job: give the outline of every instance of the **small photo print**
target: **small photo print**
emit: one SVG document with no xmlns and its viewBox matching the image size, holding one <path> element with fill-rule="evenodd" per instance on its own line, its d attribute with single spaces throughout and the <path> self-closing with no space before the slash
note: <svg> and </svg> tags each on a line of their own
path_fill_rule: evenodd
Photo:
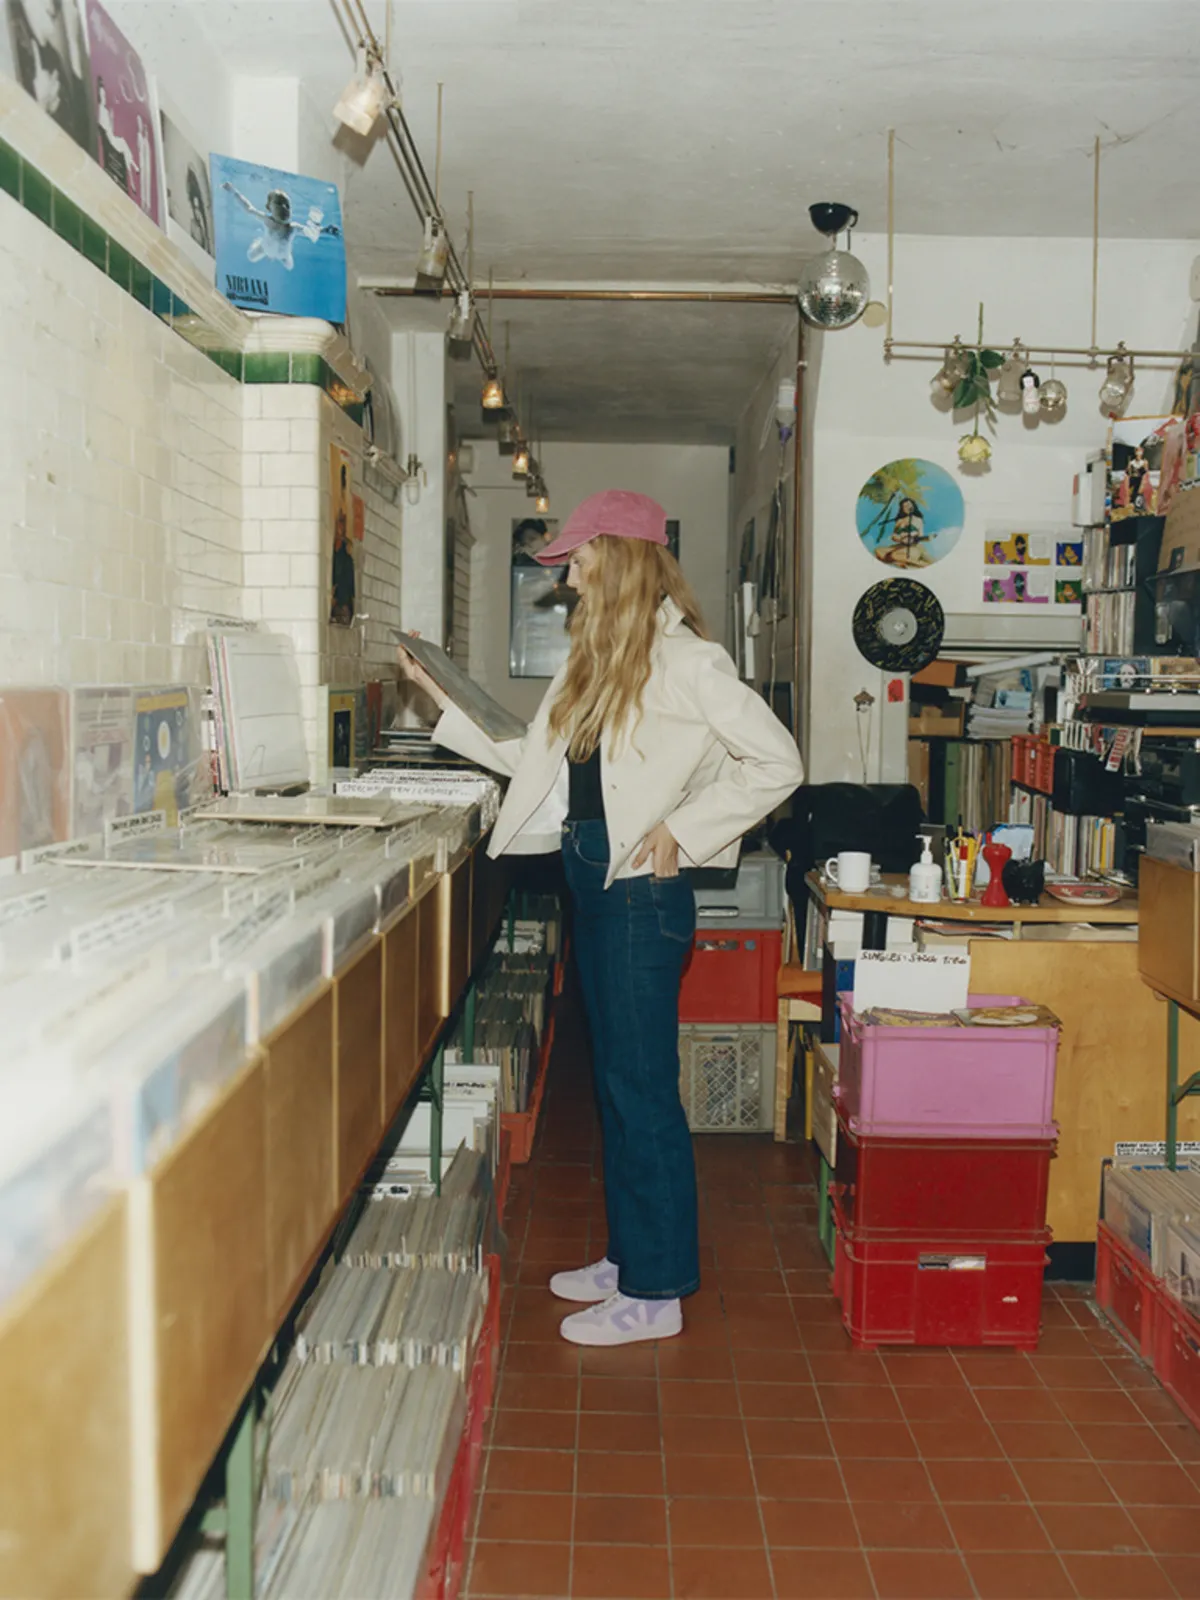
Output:
<svg viewBox="0 0 1200 1600">
<path fill-rule="evenodd" d="M 985 575 L 983 583 L 983 599 L 985 603 L 1004 604 L 1049 604 L 1051 593 L 1050 573 L 1020 569 L 1013 569 L 1000 573 L 990 573 Z"/>
<path fill-rule="evenodd" d="M 985 536 L 985 564 L 992 566 L 1009 566 L 1018 567 L 1050 565 L 1052 557 L 1052 540 L 1050 535 L 1042 533 L 989 531 Z"/>
<path fill-rule="evenodd" d="M 160 118 L 168 235 L 177 242 L 188 241 L 191 258 L 200 257 L 207 273 L 211 274 L 215 266 L 215 231 L 212 193 L 207 159 L 172 111 L 160 106 Z"/>
<path fill-rule="evenodd" d="M 1081 540 L 1057 541 L 1055 551 L 1055 564 L 1060 567 L 1081 568 L 1083 558 L 1083 544 Z"/>
<path fill-rule="evenodd" d="M 1082 584 L 1080 578 L 1057 579 L 1055 583 L 1055 603 L 1061 605 L 1079 605 L 1082 600 Z"/>
</svg>

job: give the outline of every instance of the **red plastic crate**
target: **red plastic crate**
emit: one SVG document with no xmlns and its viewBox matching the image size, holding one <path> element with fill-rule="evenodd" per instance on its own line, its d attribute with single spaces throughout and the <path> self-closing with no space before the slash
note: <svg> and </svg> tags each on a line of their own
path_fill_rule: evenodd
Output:
<svg viewBox="0 0 1200 1600">
<path fill-rule="evenodd" d="M 1161 1280 L 1155 1280 L 1154 1349 L 1153 1361 L 1155 1373 L 1164 1387 L 1195 1427 L 1200 1427 L 1200 1321 L 1179 1301 L 1169 1294 Z"/>
<path fill-rule="evenodd" d="M 1045 1228 L 1049 1168 L 1056 1149 L 1056 1140 L 1005 1140 L 878 1137 L 853 1132 L 843 1109 L 839 1105 L 835 1179 L 847 1226 L 861 1237 L 905 1236 L 968 1237 L 974 1240 L 1032 1234 Z"/>
<path fill-rule="evenodd" d="M 1097 1229 L 1096 1303 L 1145 1360 L 1154 1361 L 1157 1347 L 1157 1326 L 1165 1290 L 1146 1262 L 1140 1259 L 1102 1220 Z"/>
<path fill-rule="evenodd" d="M 697 931 L 682 982 L 680 997 L 680 1021 L 684 1023 L 775 1023 L 778 1013 L 776 986 L 782 959 L 782 931 L 777 929 L 704 928 Z"/>
<path fill-rule="evenodd" d="M 1022 1239 L 974 1241 L 941 1238 L 866 1240 L 849 1229 L 835 1195 L 836 1240 L 833 1289 L 841 1305 L 843 1323 L 854 1344 L 862 1349 L 883 1346 L 1036 1348 L 1040 1330 L 1043 1280 L 1049 1232 L 1044 1230 Z"/>
</svg>

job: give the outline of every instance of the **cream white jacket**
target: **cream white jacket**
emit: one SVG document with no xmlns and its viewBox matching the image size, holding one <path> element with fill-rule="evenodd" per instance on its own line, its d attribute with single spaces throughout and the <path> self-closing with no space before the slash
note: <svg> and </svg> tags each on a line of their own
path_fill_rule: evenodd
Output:
<svg viewBox="0 0 1200 1600">
<path fill-rule="evenodd" d="M 676 605 L 664 601 L 641 716 L 631 737 L 613 743 L 606 734 L 601 753 L 603 796 L 611 853 L 608 881 L 651 873 L 651 862 L 635 870 L 630 861 L 647 835 L 663 821 L 679 844 L 682 867 L 727 867 L 736 865 L 741 837 L 785 800 L 803 780 L 803 767 L 794 740 L 759 695 L 741 681 L 726 650 L 691 633 Z M 554 678 L 524 738 L 495 743 L 455 706 L 444 712 L 432 734 L 436 743 L 511 779 L 489 846 L 489 854 L 547 852 L 559 848 L 568 806 L 567 742 L 549 733 L 549 715 L 564 674 Z"/>
</svg>

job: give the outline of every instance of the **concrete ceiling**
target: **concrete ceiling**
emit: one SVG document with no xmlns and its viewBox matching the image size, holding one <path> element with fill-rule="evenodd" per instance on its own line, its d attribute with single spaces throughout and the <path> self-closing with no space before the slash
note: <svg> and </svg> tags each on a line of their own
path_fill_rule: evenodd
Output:
<svg viewBox="0 0 1200 1600">
<path fill-rule="evenodd" d="M 1007 0 L 987 7 L 962 0 L 474 0 L 395 0 L 395 55 L 407 114 L 428 166 L 433 158 L 437 82 L 446 84 L 442 199 L 461 243 L 468 188 L 475 192 L 476 266 L 507 282 L 789 283 L 817 242 L 805 210 L 812 201 L 835 198 L 857 206 L 864 230 L 882 232 L 886 220 L 885 130 L 897 129 L 897 227 L 926 234 L 1087 236 L 1091 230 L 1091 144 L 1099 134 L 1105 150 L 1101 232 L 1110 237 L 1196 237 L 1194 152 L 1200 145 L 1200 31 L 1195 0 Z M 512 309 L 514 349 L 547 405 L 591 382 L 597 426 L 645 428 L 670 404 L 696 437 L 733 426 L 764 355 L 781 337 L 779 311 L 521 305 Z M 232 70 L 299 76 L 320 110 L 332 105 L 352 60 L 331 0 L 189 0 L 188 8 Z M 350 165 L 346 188 L 348 235 L 360 275 L 410 275 L 420 230 L 387 152 L 379 147 Z M 703 349 L 729 389 L 718 408 L 691 404 L 705 388 Z M 386 0 L 367 0 L 367 11 L 382 37 Z M 401 301 L 387 304 L 400 325 Z"/>
</svg>

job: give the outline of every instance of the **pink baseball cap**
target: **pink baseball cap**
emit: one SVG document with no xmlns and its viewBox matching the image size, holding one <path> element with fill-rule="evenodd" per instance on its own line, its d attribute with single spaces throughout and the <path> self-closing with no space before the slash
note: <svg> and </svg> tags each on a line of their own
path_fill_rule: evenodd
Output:
<svg viewBox="0 0 1200 1600">
<path fill-rule="evenodd" d="M 536 555 L 537 562 L 547 565 L 559 564 L 574 550 L 598 536 L 638 539 L 664 546 L 668 544 L 665 509 L 649 496 L 625 490 L 607 490 L 591 496 L 574 509 L 556 537 Z"/>
</svg>

